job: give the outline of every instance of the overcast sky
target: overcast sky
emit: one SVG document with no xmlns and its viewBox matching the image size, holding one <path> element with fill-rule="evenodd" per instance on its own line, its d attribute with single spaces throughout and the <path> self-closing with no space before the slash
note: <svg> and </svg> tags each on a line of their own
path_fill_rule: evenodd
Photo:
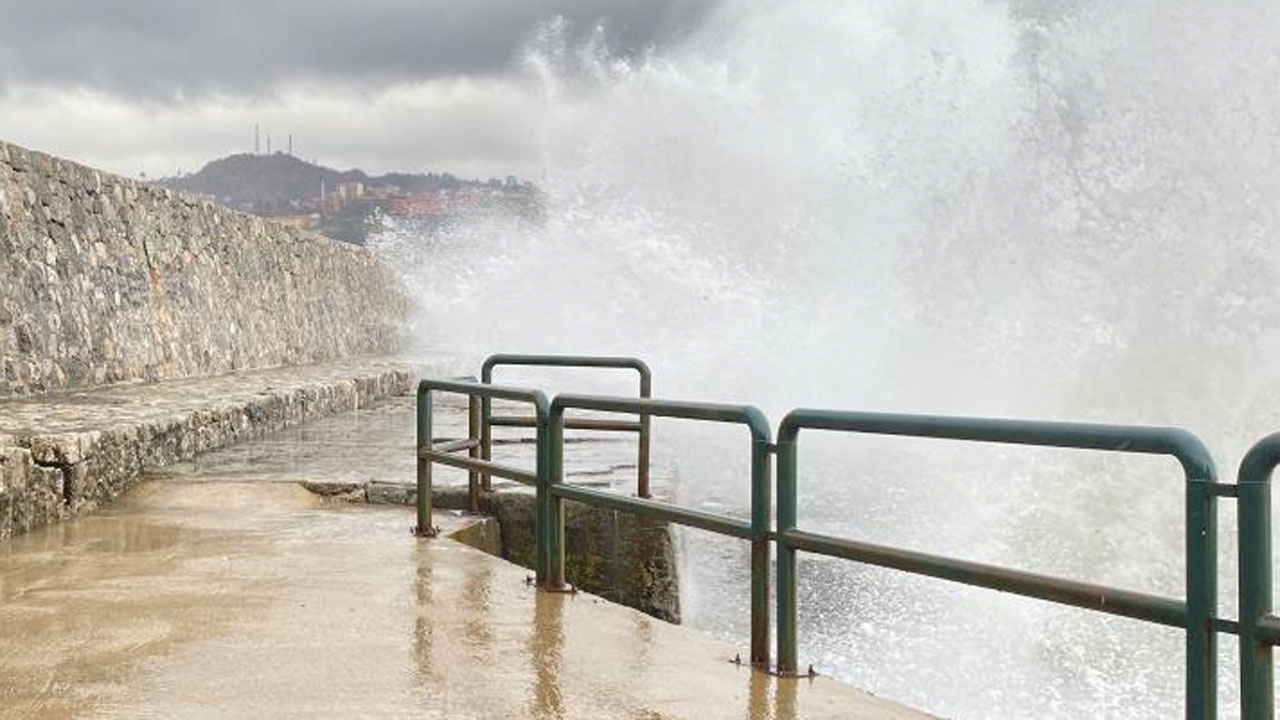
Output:
<svg viewBox="0 0 1280 720">
<path fill-rule="evenodd" d="M 715 0 L 100 0 L 0 0 L 0 138 L 123 174 L 155 176 L 195 171 L 209 159 L 252 150 L 255 122 L 280 150 L 292 132 L 296 155 L 338 168 L 360 167 L 368 171 L 449 171 L 463 176 L 538 175 L 536 135 L 525 121 L 539 99 L 520 72 L 522 52 L 540 26 L 560 16 L 577 39 L 603 24 L 611 51 L 625 56 L 668 44 L 702 20 Z"/>
</svg>

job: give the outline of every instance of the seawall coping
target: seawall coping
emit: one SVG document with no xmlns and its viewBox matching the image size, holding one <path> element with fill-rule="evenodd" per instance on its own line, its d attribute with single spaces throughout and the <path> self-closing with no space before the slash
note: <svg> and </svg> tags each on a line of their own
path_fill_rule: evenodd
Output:
<svg viewBox="0 0 1280 720">
<path fill-rule="evenodd" d="M 411 393 L 413 372 L 409 366 L 388 358 L 365 358 L 201 378 L 149 383 L 133 383 L 70 393 L 0 399 L 0 537 L 10 536 L 96 508 L 126 490 L 144 469 L 193 459 L 197 454 L 323 416 L 367 406 L 380 398 Z"/>
</svg>

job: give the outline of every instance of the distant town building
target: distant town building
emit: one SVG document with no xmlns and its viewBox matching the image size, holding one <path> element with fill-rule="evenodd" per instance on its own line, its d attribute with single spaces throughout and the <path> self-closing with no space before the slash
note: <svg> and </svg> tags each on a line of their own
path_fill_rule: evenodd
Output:
<svg viewBox="0 0 1280 720">
<path fill-rule="evenodd" d="M 345 202 L 360 198 L 365 195 L 365 186 L 363 182 L 358 181 L 340 183 L 336 185 L 333 192 Z"/>
</svg>

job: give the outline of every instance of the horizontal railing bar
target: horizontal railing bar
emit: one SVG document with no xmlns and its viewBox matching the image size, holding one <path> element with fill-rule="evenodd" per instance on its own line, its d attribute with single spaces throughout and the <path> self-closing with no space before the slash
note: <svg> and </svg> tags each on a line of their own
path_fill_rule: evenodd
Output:
<svg viewBox="0 0 1280 720">
<path fill-rule="evenodd" d="M 614 493 L 563 484 L 555 484 L 550 487 L 552 495 L 566 499 L 663 520 L 748 540 L 752 539 L 753 533 L 750 523 L 726 518 L 708 513 L 676 507 L 665 503 L 625 496 Z"/>
<path fill-rule="evenodd" d="M 613 421 L 605 419 L 587 418 L 569 418 L 564 421 L 564 427 L 568 429 L 591 430 L 621 432 L 640 432 L 643 424 L 637 421 Z"/>
<path fill-rule="evenodd" d="M 537 422 L 536 418 L 529 416 L 492 415 L 489 419 L 489 423 L 494 426 L 523 427 L 535 427 Z"/>
<path fill-rule="evenodd" d="M 1210 483 L 1209 488 L 1212 493 L 1219 497 L 1225 497 L 1238 498 L 1239 494 L 1239 485 L 1231 483 L 1216 483 Z"/>
<path fill-rule="evenodd" d="M 425 390 L 455 393 L 466 395 L 533 403 L 538 406 L 546 402 L 545 396 L 541 391 L 515 387 L 489 384 L 432 379 L 424 379 L 419 382 L 419 394 Z"/>
<path fill-rule="evenodd" d="M 1259 641 L 1265 642 L 1271 645 L 1280 645 L 1280 618 L 1273 615 L 1269 615 L 1259 619 L 1256 628 L 1256 636 Z"/>
<path fill-rule="evenodd" d="M 637 432 L 641 430 L 641 423 L 636 421 L 621 421 L 598 418 L 571 418 L 565 420 L 564 426 L 569 429 L 578 429 L 608 431 L 624 431 Z M 490 417 L 490 424 L 494 426 L 515 427 L 536 427 L 536 418 L 528 416 L 495 415 Z"/>
<path fill-rule="evenodd" d="M 479 440 L 470 438 L 462 438 L 460 439 L 442 439 L 435 442 L 431 450 L 438 452 L 450 453 L 462 450 L 468 450 L 479 447 Z"/>
<path fill-rule="evenodd" d="M 1037 574 L 991 565 L 801 531 L 793 530 L 778 534 L 779 543 L 803 551 L 831 556 L 1035 598 L 1180 628 L 1186 628 L 1187 611 L 1185 602 L 1159 596 Z"/>
<path fill-rule="evenodd" d="M 631 398 L 570 394 L 560 394 L 555 399 L 555 406 L 562 408 L 570 408 L 632 414 L 638 413 L 653 416 L 745 424 L 756 435 L 767 440 L 771 433 L 767 419 L 760 410 L 752 406 L 642 398 Z"/>
<path fill-rule="evenodd" d="M 1180 428 L 1112 425 L 1087 423 L 921 415 L 812 409 L 796 409 L 789 413 L 780 424 L 778 442 L 793 442 L 800 429 L 829 430 L 862 433 L 1083 449 L 1144 454 L 1165 454 L 1177 458 L 1191 478 L 1216 478 L 1213 461 L 1204 445 L 1196 436 Z"/>
<path fill-rule="evenodd" d="M 537 485 L 537 474 L 516 468 L 488 461 L 462 456 L 457 456 L 434 450 L 423 449 L 419 451 L 419 457 L 430 461 L 463 469 L 484 471 L 492 475 L 508 479 L 528 485 Z"/>
<path fill-rule="evenodd" d="M 1240 626 L 1238 621 L 1225 618 L 1213 618 L 1212 623 L 1215 632 L 1238 635 L 1240 634 Z"/>
</svg>

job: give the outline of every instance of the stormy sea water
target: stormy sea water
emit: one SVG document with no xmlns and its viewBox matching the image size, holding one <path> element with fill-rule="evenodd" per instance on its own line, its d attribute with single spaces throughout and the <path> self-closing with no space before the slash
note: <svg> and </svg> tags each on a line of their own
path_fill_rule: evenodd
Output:
<svg viewBox="0 0 1280 720">
<path fill-rule="evenodd" d="M 1130 0 L 924 0 L 751 2 L 730 0 L 672 45 L 626 60 L 610 55 L 607 27 L 585 46 L 566 46 L 564 27 L 550 21 L 529 44 L 522 71 L 542 100 L 526 121 L 542 147 L 545 218 L 536 224 L 495 215 L 476 217 L 425 236 L 410 225 L 391 226 L 374 244 L 395 260 L 419 305 L 413 330 L 423 347 L 476 358 L 498 351 L 635 354 L 651 362 L 658 396 L 756 404 L 775 421 L 796 406 L 1178 425 L 1204 438 L 1228 479 L 1249 443 L 1280 427 L 1280 202 L 1280 5 L 1269 0 Z M 1181 471 L 1173 460 L 932 441 L 812 435 L 802 442 L 800 519 L 809 529 L 1178 597 L 1184 593 Z M 884 696 L 954 717 L 1172 717 L 1181 713 L 1183 649 L 1179 631 L 838 561 L 801 556 L 801 662 Z M 747 446 L 740 431 L 661 422 L 654 443 L 657 461 L 676 471 L 679 502 L 735 514 L 748 506 Z M 746 547 L 694 531 L 682 534 L 685 622 L 742 642 L 747 635 Z M 1234 616 L 1234 507 L 1221 508 L 1221 608 Z M 1223 714 L 1236 713 L 1235 641 L 1222 636 L 1219 671 Z"/>
</svg>

